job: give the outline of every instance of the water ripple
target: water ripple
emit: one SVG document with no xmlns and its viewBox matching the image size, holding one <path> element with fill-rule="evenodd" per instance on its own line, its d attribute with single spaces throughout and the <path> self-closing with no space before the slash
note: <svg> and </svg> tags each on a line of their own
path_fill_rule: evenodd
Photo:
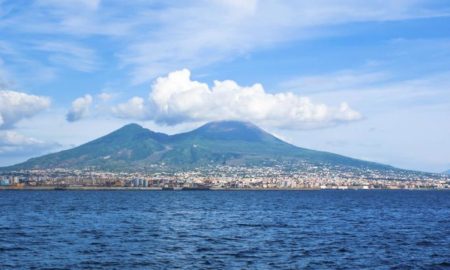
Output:
<svg viewBox="0 0 450 270">
<path fill-rule="evenodd" d="M 315 192 L 287 191 L 223 191 L 200 192 L 66 191 L 60 192 L 0 191 L 0 269 L 364 269 L 450 269 L 450 192 L 428 191 L 320 191 Z"/>
</svg>

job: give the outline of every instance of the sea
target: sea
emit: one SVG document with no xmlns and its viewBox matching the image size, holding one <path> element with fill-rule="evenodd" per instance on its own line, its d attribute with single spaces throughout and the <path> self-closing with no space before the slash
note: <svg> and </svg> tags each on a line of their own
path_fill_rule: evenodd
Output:
<svg viewBox="0 0 450 270">
<path fill-rule="evenodd" d="M 1 190 L 0 195 L 0 269 L 357 269 L 450 269 L 450 191 L 339 190 L 305 191 L 66 191 L 25 191 Z"/>
</svg>

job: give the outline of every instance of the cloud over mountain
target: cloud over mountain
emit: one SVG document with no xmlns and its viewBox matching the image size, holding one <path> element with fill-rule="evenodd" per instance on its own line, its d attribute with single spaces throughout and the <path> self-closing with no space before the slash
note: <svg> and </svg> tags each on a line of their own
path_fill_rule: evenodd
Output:
<svg viewBox="0 0 450 270">
<path fill-rule="evenodd" d="M 85 95 L 74 100 L 70 109 L 66 115 L 66 120 L 70 122 L 74 122 L 80 120 L 88 115 L 90 106 L 92 105 L 93 99 L 91 95 Z"/>
<path fill-rule="evenodd" d="M 362 117 L 360 113 L 352 109 L 345 101 L 338 107 L 331 107 L 324 104 L 312 102 L 308 97 L 303 97 L 290 92 L 284 92 L 273 94 L 266 92 L 261 84 L 256 84 L 249 86 L 240 86 L 233 80 L 215 81 L 212 87 L 202 82 L 191 80 L 189 70 L 184 69 L 170 73 L 165 77 L 159 77 L 152 86 L 148 101 L 144 104 L 144 99 L 137 97 L 132 98 L 126 103 L 120 104 L 112 109 L 117 116 L 125 118 L 146 119 L 169 125 L 175 125 L 185 122 L 208 121 L 231 119 L 245 120 L 277 127 L 295 129 L 313 128 L 333 125 L 337 123 L 357 120 Z"/>
<path fill-rule="evenodd" d="M 14 124 L 22 119 L 31 117 L 49 107 L 51 102 L 49 98 L 40 96 L 32 95 L 20 92 L 7 90 L 0 90 L 0 129 L 5 128 L 11 128 Z"/>
<path fill-rule="evenodd" d="M 148 110 L 148 108 L 146 108 L 145 100 L 143 98 L 139 97 L 133 97 L 126 102 L 118 105 L 112 108 L 112 111 L 114 115 L 120 118 L 145 119 L 149 117 Z"/>
</svg>

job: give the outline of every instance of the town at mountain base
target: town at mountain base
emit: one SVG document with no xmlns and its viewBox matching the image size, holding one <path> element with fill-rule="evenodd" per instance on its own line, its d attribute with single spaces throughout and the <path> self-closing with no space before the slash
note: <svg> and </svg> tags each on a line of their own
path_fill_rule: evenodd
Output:
<svg viewBox="0 0 450 270">
<path fill-rule="evenodd" d="M 94 189 L 101 188 L 176 189 L 232 189 L 236 188 L 253 189 L 313 189 L 332 188 L 373 189 L 396 188 L 415 189 L 446 188 L 450 186 L 449 178 L 445 175 L 405 170 L 382 164 L 347 157 L 331 153 L 301 148 L 285 142 L 250 123 L 237 121 L 220 121 L 209 123 L 189 132 L 173 135 L 169 135 L 148 130 L 136 124 L 129 124 L 105 136 L 71 149 L 31 159 L 23 163 L 8 167 L 0 168 L 0 186 L 8 188 L 71 188 Z"/>
</svg>

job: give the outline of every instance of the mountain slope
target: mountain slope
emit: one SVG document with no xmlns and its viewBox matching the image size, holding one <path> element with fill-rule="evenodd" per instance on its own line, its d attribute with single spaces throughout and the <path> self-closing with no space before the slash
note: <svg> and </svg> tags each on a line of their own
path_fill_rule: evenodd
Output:
<svg viewBox="0 0 450 270">
<path fill-rule="evenodd" d="M 168 135 L 151 131 L 136 124 L 129 124 L 107 135 L 72 149 L 67 150 L 31 159 L 23 163 L 4 168 L 10 170 L 40 168 L 82 168 L 91 167 L 101 170 L 149 170 L 158 166 L 163 166 L 175 169 L 216 165 L 267 166 L 306 163 L 315 165 L 340 166 L 352 168 L 393 169 L 389 166 L 376 163 L 363 161 L 331 153 L 316 151 L 298 147 L 287 143 L 264 131 L 251 123 L 235 121 L 221 121 L 206 124 L 192 131 L 174 135 Z"/>
<path fill-rule="evenodd" d="M 125 166 L 129 163 L 146 158 L 151 153 L 163 150 L 164 146 L 159 141 L 166 139 L 168 135 L 154 132 L 147 130 L 136 124 L 129 124 L 107 135 L 72 149 L 59 152 L 32 159 L 12 167 L 23 168 L 52 168 L 56 167 L 65 168 L 98 167 L 106 169 L 111 169 L 118 166 Z"/>
</svg>

